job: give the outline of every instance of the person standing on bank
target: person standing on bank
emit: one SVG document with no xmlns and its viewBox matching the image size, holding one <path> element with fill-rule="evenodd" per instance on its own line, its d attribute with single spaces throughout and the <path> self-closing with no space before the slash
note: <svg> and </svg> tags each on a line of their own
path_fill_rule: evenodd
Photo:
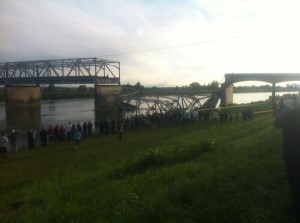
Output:
<svg viewBox="0 0 300 223">
<path fill-rule="evenodd" d="M 40 132 L 40 139 L 42 143 L 43 146 L 47 146 L 47 132 L 44 127 L 43 127 L 41 131 Z"/>
<path fill-rule="evenodd" d="M 77 128 L 73 135 L 73 138 L 75 142 L 75 150 L 78 150 L 81 138 L 81 134 L 79 130 Z"/>
<path fill-rule="evenodd" d="M 71 140 L 72 136 L 71 138 L 72 134 L 72 125 L 70 121 L 69 123 L 66 127 L 67 133 L 68 141 L 72 141 Z"/>
<path fill-rule="evenodd" d="M 33 129 L 28 129 L 27 133 L 28 145 L 28 149 L 33 149 Z"/>
<path fill-rule="evenodd" d="M 118 140 L 122 140 L 122 138 L 124 131 L 124 127 L 122 122 L 119 122 L 118 131 L 119 131 L 119 135 Z"/>
<path fill-rule="evenodd" d="M 17 152 L 17 148 L 18 132 L 17 133 L 15 129 L 12 129 L 11 134 L 10 132 L 9 138 L 11 145 L 11 149 L 13 153 L 16 153 Z"/>
<path fill-rule="evenodd" d="M 279 118 L 275 120 L 275 126 L 282 129 L 284 139 L 283 140 L 284 156 L 283 156 L 286 166 L 287 177 L 290 185 L 293 199 L 293 203 L 295 214 L 300 219 L 300 105 L 295 105 L 293 109 L 286 111 L 281 114 Z"/>
<path fill-rule="evenodd" d="M 34 129 L 32 129 L 33 133 L 32 134 L 32 147 L 35 148 L 36 146 L 36 130 Z"/>
<path fill-rule="evenodd" d="M 4 158 L 6 157 L 7 149 L 8 140 L 7 137 L 4 136 L 4 133 L 1 133 L 0 142 L 0 156 L 3 156 Z"/>
<path fill-rule="evenodd" d="M 89 119 L 88 126 L 88 135 L 92 135 L 92 124 L 90 120 Z"/>
</svg>

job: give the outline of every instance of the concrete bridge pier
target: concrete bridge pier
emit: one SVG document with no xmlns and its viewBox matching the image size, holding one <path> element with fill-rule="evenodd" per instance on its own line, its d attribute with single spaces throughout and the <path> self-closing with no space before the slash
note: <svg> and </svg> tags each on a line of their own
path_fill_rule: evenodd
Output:
<svg viewBox="0 0 300 223">
<path fill-rule="evenodd" d="M 19 85 L 17 86 L 5 86 L 5 90 L 6 120 L 7 128 L 11 129 L 13 128 L 22 130 L 30 128 L 35 128 L 33 129 L 39 130 L 41 126 L 41 106 L 40 102 L 41 98 L 41 93 L 40 86 L 35 85 L 29 86 L 23 86 Z"/>
<path fill-rule="evenodd" d="M 230 83 L 230 84 L 225 83 L 221 85 L 221 106 L 226 106 L 232 104 L 233 104 L 233 87 L 234 85 Z"/>
<path fill-rule="evenodd" d="M 107 120 L 114 120 L 116 121 L 123 115 L 121 95 L 122 89 L 123 88 L 119 85 L 97 85 L 96 83 L 95 88 L 95 117 L 96 121 Z"/>
</svg>

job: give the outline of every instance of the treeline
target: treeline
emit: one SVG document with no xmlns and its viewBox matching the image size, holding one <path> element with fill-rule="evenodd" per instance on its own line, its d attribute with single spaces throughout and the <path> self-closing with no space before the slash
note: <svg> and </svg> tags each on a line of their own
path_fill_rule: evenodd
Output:
<svg viewBox="0 0 300 223">
<path fill-rule="evenodd" d="M 94 92 L 95 92 L 94 88 L 87 88 L 87 87 L 83 85 L 76 88 L 66 88 L 68 87 L 62 88 L 61 87 L 55 88 L 56 87 L 42 88 L 41 91 L 41 98 L 42 100 L 57 99 L 63 99 L 82 98 L 93 98 L 94 96 Z"/>
<path fill-rule="evenodd" d="M 55 88 L 56 87 L 45 88 L 41 88 L 41 99 L 43 100 L 56 99 L 63 99 L 82 98 L 93 98 L 94 96 L 94 88 L 88 88 L 84 86 L 80 86 L 79 88 L 63 88 L 59 87 Z M 5 100 L 5 90 L 4 88 L 0 88 L 0 102 L 6 101 Z"/>
<path fill-rule="evenodd" d="M 203 84 L 202 86 L 199 82 L 194 82 L 188 85 L 180 87 L 176 86 L 177 87 L 145 87 L 139 82 L 133 85 L 129 83 L 123 86 L 123 91 L 125 94 L 137 91 L 140 91 L 147 95 L 167 95 L 190 94 L 203 94 L 207 93 L 207 94 L 219 91 L 221 86 L 221 84 L 217 81 L 213 81 L 207 85 Z M 241 93 L 262 92 L 271 92 L 273 87 L 269 85 L 253 86 L 234 86 L 233 93 Z M 295 85 L 287 85 L 285 86 L 276 86 L 276 92 L 293 91 L 299 91 L 299 86 Z"/>
<path fill-rule="evenodd" d="M 262 85 L 260 86 L 234 86 L 234 90 L 233 88 L 234 93 L 239 93 L 260 92 L 271 92 L 272 90 L 272 86 L 268 85 Z M 284 87 L 282 86 L 276 86 L 276 92 L 294 91 L 299 91 L 299 87 L 298 86 L 288 85 Z"/>
<path fill-rule="evenodd" d="M 133 85 L 128 83 L 125 85 L 123 85 L 123 93 L 125 94 L 139 91 L 146 95 L 169 95 L 190 94 L 207 94 L 218 91 L 219 90 L 219 86 L 220 84 L 216 81 L 214 81 L 209 84 L 205 85 L 206 84 L 202 85 L 197 82 L 194 82 L 188 85 L 179 87 L 180 86 L 172 87 L 155 87 L 157 86 L 149 87 L 145 87 L 139 82 Z"/>
</svg>

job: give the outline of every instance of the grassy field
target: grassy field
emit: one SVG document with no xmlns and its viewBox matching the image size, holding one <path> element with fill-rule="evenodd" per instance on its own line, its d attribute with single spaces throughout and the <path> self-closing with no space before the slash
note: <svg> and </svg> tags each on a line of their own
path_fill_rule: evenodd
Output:
<svg viewBox="0 0 300 223">
<path fill-rule="evenodd" d="M 273 128 L 273 116 L 269 113 L 258 115 L 250 122 L 239 121 L 231 123 L 198 122 L 173 125 L 164 125 L 159 128 L 150 127 L 125 133 L 123 141 L 117 141 L 117 136 L 94 136 L 83 140 L 79 150 L 75 152 L 73 143 L 58 144 L 30 151 L 22 151 L 17 154 L 11 154 L 5 159 L 0 159 L 0 222 L 163 222 L 215 222 L 232 223 L 251 222 L 272 223 L 293 222 L 289 214 L 291 203 L 290 191 L 285 174 L 284 163 L 281 158 L 282 151 L 281 144 L 282 138 L 280 130 Z"/>
</svg>

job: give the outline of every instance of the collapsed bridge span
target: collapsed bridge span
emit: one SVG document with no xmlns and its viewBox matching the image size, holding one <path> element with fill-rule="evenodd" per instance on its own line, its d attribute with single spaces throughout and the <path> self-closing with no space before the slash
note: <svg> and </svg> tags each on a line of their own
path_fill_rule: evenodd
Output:
<svg viewBox="0 0 300 223">
<path fill-rule="evenodd" d="M 210 95 L 209 94 L 201 95 L 189 95 L 167 96 L 143 96 L 141 92 L 137 92 L 129 95 L 125 95 L 121 96 L 122 100 L 125 110 L 135 112 L 139 115 L 142 111 L 146 111 L 146 113 L 157 112 L 161 112 L 165 113 L 166 112 L 173 111 L 188 112 L 192 110 L 214 108 L 218 107 L 220 104 L 220 98 L 214 94 Z"/>
</svg>

